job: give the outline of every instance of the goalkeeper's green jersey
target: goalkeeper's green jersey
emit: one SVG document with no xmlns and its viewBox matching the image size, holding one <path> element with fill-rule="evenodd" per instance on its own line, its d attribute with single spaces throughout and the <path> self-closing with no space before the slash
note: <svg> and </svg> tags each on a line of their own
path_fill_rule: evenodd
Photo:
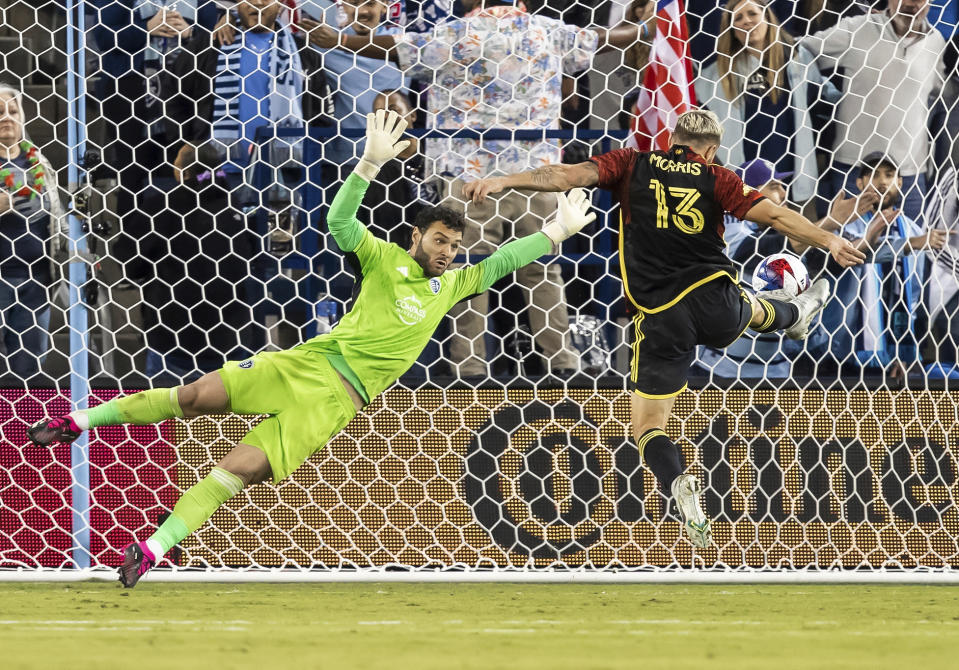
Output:
<svg viewBox="0 0 959 670">
<path fill-rule="evenodd" d="M 427 277 L 419 264 L 401 247 L 376 238 L 355 216 L 369 183 L 353 173 L 339 190 L 331 206 L 328 218 L 330 232 L 342 250 L 355 254 L 359 267 L 359 291 L 352 308 L 330 332 L 313 338 L 298 347 L 325 353 L 348 380 L 363 387 L 357 389 L 368 401 L 390 386 L 414 364 L 448 310 L 459 301 L 486 290 L 498 279 L 551 251 L 551 241 L 542 233 L 537 233 L 506 244 L 478 264 L 444 272 L 440 277 Z"/>
</svg>

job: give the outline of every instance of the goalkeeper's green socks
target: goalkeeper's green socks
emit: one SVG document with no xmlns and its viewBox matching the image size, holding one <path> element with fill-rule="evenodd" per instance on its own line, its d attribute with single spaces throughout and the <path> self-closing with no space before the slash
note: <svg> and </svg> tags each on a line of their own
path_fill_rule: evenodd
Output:
<svg viewBox="0 0 959 670">
<path fill-rule="evenodd" d="M 244 483 L 237 475 L 215 466 L 208 476 L 185 492 L 177 502 L 172 513 L 145 543 L 155 560 L 159 560 L 176 544 L 203 525 L 221 505 L 242 490 Z M 70 416 L 79 428 L 83 429 L 122 424 L 147 425 L 154 424 L 170 418 L 183 418 L 183 413 L 178 402 L 178 387 L 149 390 L 115 399 L 94 408 L 72 412 Z"/>
<path fill-rule="evenodd" d="M 148 390 L 128 396 L 119 397 L 93 408 L 73 412 L 69 415 L 80 429 L 86 430 L 100 426 L 109 426 L 127 423 L 137 425 L 148 425 L 172 418 L 183 418 L 183 413 L 178 402 L 178 387 Z"/>
<path fill-rule="evenodd" d="M 176 504 L 171 515 L 145 543 L 157 562 L 176 544 L 203 525 L 222 504 L 241 491 L 244 485 L 243 481 L 236 475 L 218 467 L 214 467 L 208 476 L 185 492 Z"/>
</svg>

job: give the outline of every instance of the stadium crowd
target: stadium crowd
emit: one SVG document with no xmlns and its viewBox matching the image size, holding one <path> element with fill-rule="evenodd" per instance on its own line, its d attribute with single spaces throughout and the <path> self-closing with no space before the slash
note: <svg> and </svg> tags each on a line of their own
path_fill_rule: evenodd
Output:
<svg viewBox="0 0 959 670">
<path fill-rule="evenodd" d="M 90 0 L 88 43 L 97 70 L 90 76 L 91 142 L 102 147 L 109 207 L 117 221 L 106 248 L 119 269 L 114 278 L 100 277 L 102 302 L 121 289 L 138 291 L 147 374 L 191 378 L 275 343 L 282 323 L 295 341 L 317 330 L 315 303 L 346 305 L 352 289 L 351 272 L 324 229 L 322 214 L 362 152 L 367 112 L 393 109 L 422 132 L 371 188 L 360 218 L 385 239 L 408 246 L 409 224 L 425 204 L 451 204 L 466 217 L 463 263 L 483 257 L 505 240 L 540 229 L 557 208 L 552 193 L 505 193 L 483 204 L 467 204 L 462 186 L 473 178 L 584 158 L 616 146 L 627 136 L 657 25 L 654 0 L 404 0 L 243 0 L 237 3 L 208 0 Z M 847 270 L 771 230 L 726 217 L 728 255 L 741 265 L 744 284 L 763 257 L 783 251 L 801 255 L 812 274 L 830 277 L 834 293 L 818 328 L 801 344 L 773 334 L 747 335 L 725 353 L 702 348 L 695 364 L 699 373 L 717 382 L 877 376 L 893 382 L 959 376 L 959 248 L 956 174 L 959 155 L 959 35 L 955 34 L 957 2 L 931 4 L 925 0 L 834 1 L 825 0 L 690 0 L 685 3 L 696 103 L 718 114 L 725 132 L 718 160 L 775 203 L 788 203 L 870 254 L 867 264 Z M 615 212 L 607 224 L 564 250 L 565 258 L 527 266 L 489 292 L 453 309 L 448 331 L 423 356 L 414 374 L 449 374 L 472 381 L 518 374 L 566 380 L 604 375 L 614 363 L 603 352 L 616 320 L 630 310 L 618 287 L 601 294 L 616 273 L 599 241 L 615 233 Z M 53 169 L 28 137 L 20 89 L 2 86 L 0 225 L 0 285 L 5 371 L 24 381 L 41 372 L 49 345 L 50 302 L 66 247 L 66 220 Z M 454 130 L 601 130 L 616 143 L 577 139 L 429 135 Z M 290 268 L 311 217 L 321 229 L 320 242 L 305 271 Z M 306 183 L 321 187 L 316 211 L 307 212 Z M 318 170 L 306 159 L 318 145 Z"/>
</svg>

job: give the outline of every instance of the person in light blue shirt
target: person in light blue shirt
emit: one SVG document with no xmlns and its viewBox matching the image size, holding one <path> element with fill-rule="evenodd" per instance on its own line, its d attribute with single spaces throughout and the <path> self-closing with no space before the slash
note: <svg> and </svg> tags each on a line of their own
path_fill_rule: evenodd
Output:
<svg viewBox="0 0 959 670">
<path fill-rule="evenodd" d="M 748 333 L 723 351 L 703 346 L 698 349 L 696 366 L 700 372 L 722 379 L 757 380 L 787 380 L 793 376 L 793 362 L 804 347 L 801 343 L 787 339 L 777 333 Z M 768 256 L 779 253 L 802 255 L 808 247 L 795 240 L 788 239 L 777 231 L 727 214 L 725 218 L 724 239 L 730 259 L 741 267 L 741 282 L 748 286 L 759 263 Z M 755 189 L 775 204 L 782 205 L 786 202 L 786 190 L 784 182 L 791 174 L 776 171 L 774 163 L 763 159 L 754 159 L 732 169 L 742 178 L 744 184 Z M 874 199 L 839 196 L 833 202 L 828 216 L 818 221 L 816 226 L 828 228 L 830 220 L 836 222 L 834 229 L 864 213 Z M 811 332 L 805 344 L 809 348 L 821 348 L 828 345 L 828 334 L 820 328 Z"/>
<path fill-rule="evenodd" d="M 874 152 L 863 159 L 857 169 L 856 185 L 864 195 L 872 194 L 877 206 L 842 226 L 839 234 L 855 243 L 859 249 L 867 253 L 867 262 L 857 268 L 842 270 L 830 264 L 827 269 L 834 277 L 833 297 L 824 309 L 820 328 L 828 334 L 828 350 L 818 351 L 823 360 L 851 373 L 861 368 L 885 370 L 893 380 L 901 380 L 919 358 L 916 322 L 923 300 L 922 289 L 926 272 L 924 259 L 917 252 L 943 248 L 949 239 L 944 230 L 925 230 L 900 209 L 903 180 L 895 163 L 881 152 Z"/>
<path fill-rule="evenodd" d="M 334 108 L 340 131 L 350 129 L 361 130 L 366 127 L 366 115 L 373 111 L 375 101 L 380 91 L 404 89 L 404 79 L 400 70 L 393 64 L 381 58 L 371 58 L 336 49 L 320 49 L 323 56 L 323 66 L 334 94 Z M 389 7 L 384 0 L 343 0 L 340 6 L 345 34 L 364 35 L 374 34 L 379 35 L 394 34 L 398 30 L 385 25 Z M 363 137 L 336 137 L 325 145 L 324 156 L 330 163 L 344 167 L 348 171 L 356 161 L 362 149 Z"/>
<path fill-rule="evenodd" d="M 175 165 L 182 168 L 182 154 L 192 146 L 198 146 L 212 139 L 218 142 L 229 161 L 225 171 L 232 174 L 249 164 L 252 144 L 258 129 L 301 128 L 305 125 L 329 125 L 327 98 L 329 91 L 317 50 L 307 46 L 301 33 L 293 33 L 281 13 L 283 7 L 273 0 L 248 0 L 237 5 L 237 16 L 218 29 L 216 42 L 212 43 L 209 38 L 191 40 L 174 64 L 173 74 L 179 82 L 177 89 L 167 102 L 167 113 L 171 126 L 167 133 L 178 136 L 180 147 Z"/>
<path fill-rule="evenodd" d="M 248 156 L 250 152 L 250 146 L 256 138 L 257 128 L 270 124 L 270 54 L 275 33 L 271 31 L 257 32 L 248 30 L 243 47 L 240 51 L 240 78 L 241 86 L 238 109 L 239 119 L 242 125 L 241 142 L 243 155 Z M 243 168 L 231 165 L 226 166 L 228 171 L 238 170 Z"/>
</svg>

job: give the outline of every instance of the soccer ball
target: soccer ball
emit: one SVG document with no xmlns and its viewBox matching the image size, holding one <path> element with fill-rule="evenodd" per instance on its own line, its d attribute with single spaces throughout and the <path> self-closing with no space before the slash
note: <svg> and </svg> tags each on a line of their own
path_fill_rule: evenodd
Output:
<svg viewBox="0 0 959 670">
<path fill-rule="evenodd" d="M 758 265 L 754 272 L 752 282 L 753 289 L 758 292 L 781 291 L 780 295 L 791 298 L 800 294 L 810 287 L 810 281 L 808 271 L 800 259 L 792 254 L 784 253 L 779 253 L 767 257 Z"/>
</svg>

